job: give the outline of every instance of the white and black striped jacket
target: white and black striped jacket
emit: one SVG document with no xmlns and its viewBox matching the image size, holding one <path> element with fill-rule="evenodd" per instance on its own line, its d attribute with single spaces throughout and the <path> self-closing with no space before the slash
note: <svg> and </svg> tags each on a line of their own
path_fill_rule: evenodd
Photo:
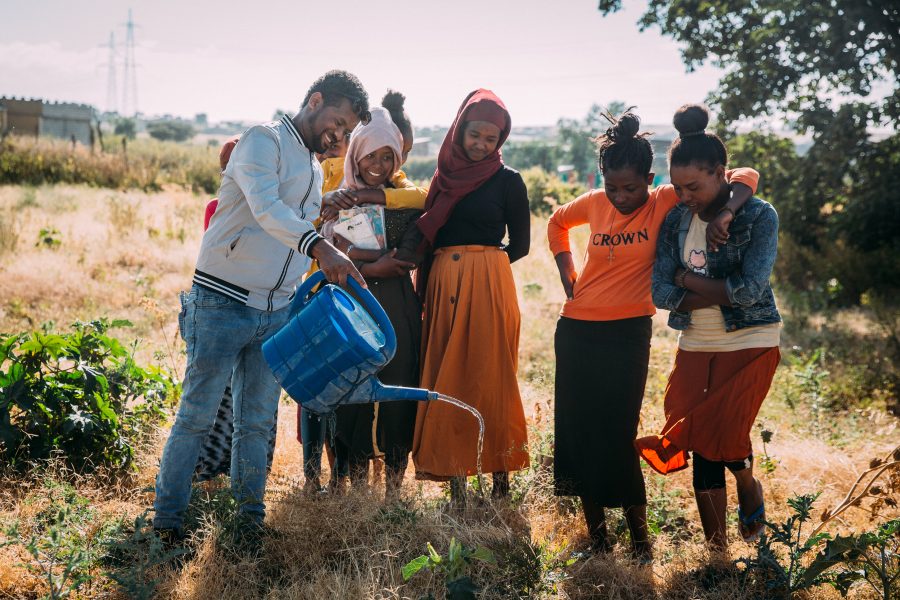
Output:
<svg viewBox="0 0 900 600">
<path fill-rule="evenodd" d="M 295 287 L 310 265 L 309 251 L 319 237 L 312 222 L 318 218 L 321 206 L 322 171 L 312 151 L 305 146 L 290 117 L 286 115 L 279 121 L 252 127 L 244 133 L 235 147 L 225 171 L 219 192 L 218 205 L 203 239 L 193 280 L 196 284 L 228 296 L 253 308 L 270 311 L 282 308 L 290 302 Z"/>
</svg>

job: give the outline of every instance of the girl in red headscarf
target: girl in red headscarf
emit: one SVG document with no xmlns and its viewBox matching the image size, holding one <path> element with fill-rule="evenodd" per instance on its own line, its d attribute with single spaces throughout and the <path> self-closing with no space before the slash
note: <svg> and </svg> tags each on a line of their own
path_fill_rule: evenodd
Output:
<svg viewBox="0 0 900 600">
<path fill-rule="evenodd" d="M 482 471 L 494 473 L 493 496 L 506 496 L 509 491 L 508 472 L 528 466 L 526 423 L 516 376 L 520 320 L 515 284 L 509 264 L 527 255 L 530 242 L 530 217 L 526 186 L 518 172 L 503 165 L 500 149 L 510 132 L 511 119 L 502 101 L 489 90 L 479 89 L 466 96 L 441 148 L 423 214 L 417 223 L 424 236 L 429 256 L 417 276 L 417 290 L 424 302 L 423 353 L 421 386 L 456 398 L 478 409 L 485 419 Z M 451 482 L 451 498 L 458 503 L 464 502 L 465 476 L 476 474 L 478 426 L 472 415 L 444 402 L 419 404 L 413 448 L 417 478 Z"/>
</svg>

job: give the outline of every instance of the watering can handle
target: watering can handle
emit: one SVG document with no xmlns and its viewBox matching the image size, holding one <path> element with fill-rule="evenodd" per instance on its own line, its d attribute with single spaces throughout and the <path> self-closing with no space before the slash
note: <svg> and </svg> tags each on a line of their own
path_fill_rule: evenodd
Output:
<svg viewBox="0 0 900 600">
<path fill-rule="evenodd" d="M 316 285 L 325 280 L 324 272 L 320 271 L 316 271 L 305 280 L 297 289 L 289 311 L 290 316 L 292 317 L 305 307 L 308 302 L 307 297 L 310 292 Z"/>
<path fill-rule="evenodd" d="M 363 305 L 379 326 L 385 337 L 384 349 L 388 357 L 393 357 L 396 350 L 396 335 L 392 324 L 383 308 L 369 290 L 364 288 L 352 277 L 348 277 L 347 280 L 353 291 L 357 294 Z"/>
</svg>

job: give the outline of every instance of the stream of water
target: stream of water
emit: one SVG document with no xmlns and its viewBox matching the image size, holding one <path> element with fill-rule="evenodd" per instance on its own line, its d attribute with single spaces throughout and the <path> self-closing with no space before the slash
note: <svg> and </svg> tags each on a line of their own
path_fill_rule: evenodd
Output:
<svg viewBox="0 0 900 600">
<path fill-rule="evenodd" d="M 455 398 L 443 394 L 437 393 L 438 399 L 463 409 L 472 414 L 477 420 L 479 427 L 479 433 L 477 447 L 477 460 L 476 464 L 479 494 L 483 494 L 484 487 L 482 477 L 482 455 L 485 429 L 484 420 L 479 411 L 473 407 Z"/>
</svg>

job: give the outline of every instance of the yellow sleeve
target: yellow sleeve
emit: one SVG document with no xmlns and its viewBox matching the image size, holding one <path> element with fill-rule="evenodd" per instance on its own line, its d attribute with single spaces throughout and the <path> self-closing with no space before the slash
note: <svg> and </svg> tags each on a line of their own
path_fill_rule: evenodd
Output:
<svg viewBox="0 0 900 600">
<path fill-rule="evenodd" d="M 428 192 L 427 188 L 415 186 L 406 176 L 402 170 L 396 173 L 391 181 L 394 187 L 384 189 L 386 209 L 423 209 Z"/>
<path fill-rule="evenodd" d="M 323 174 L 322 194 L 338 189 L 343 178 L 344 170 L 344 158 L 341 157 L 327 159 L 321 163 Z"/>
</svg>

